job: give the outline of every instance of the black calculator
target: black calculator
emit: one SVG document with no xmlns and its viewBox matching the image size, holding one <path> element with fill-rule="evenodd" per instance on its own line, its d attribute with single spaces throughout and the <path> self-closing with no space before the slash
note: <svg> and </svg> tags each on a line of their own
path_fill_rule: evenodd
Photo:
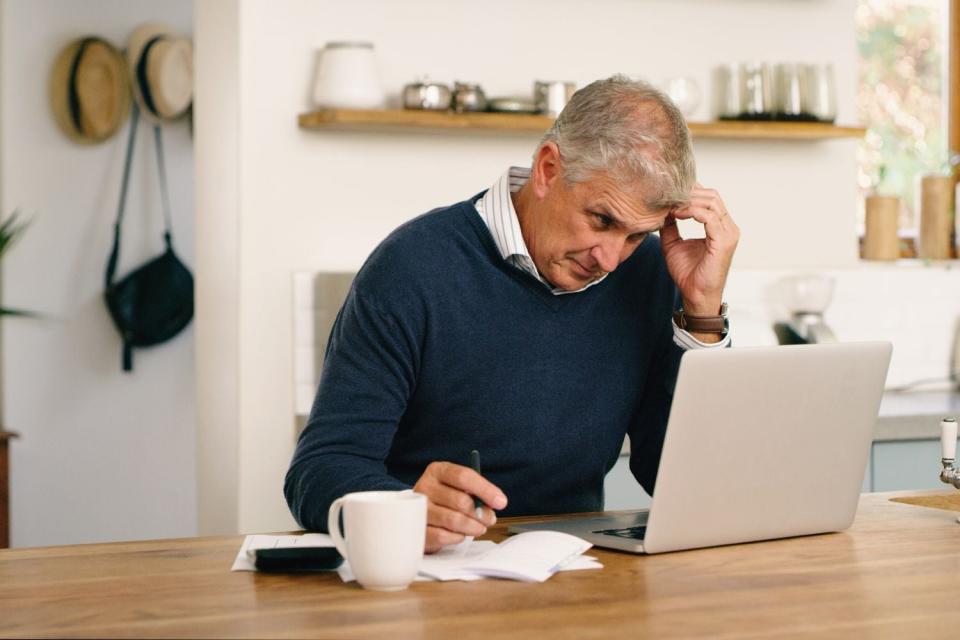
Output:
<svg viewBox="0 0 960 640">
<path fill-rule="evenodd" d="M 256 549 L 255 554 L 255 566 L 257 570 L 265 572 L 286 573 L 303 573 L 335 570 L 343 563 L 343 559 L 335 547 L 286 547 L 284 548 L 274 548 Z"/>
</svg>

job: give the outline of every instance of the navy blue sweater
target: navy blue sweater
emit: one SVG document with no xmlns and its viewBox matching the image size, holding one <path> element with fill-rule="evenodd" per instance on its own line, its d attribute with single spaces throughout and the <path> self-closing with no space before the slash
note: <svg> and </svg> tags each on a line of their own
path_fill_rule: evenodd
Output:
<svg viewBox="0 0 960 640">
<path fill-rule="evenodd" d="M 652 493 L 681 351 L 673 342 L 671 316 L 676 294 L 655 235 L 647 238 L 628 260 L 602 282 L 577 294 L 556 296 L 534 278 L 503 261 L 471 200 L 420 216 L 400 227 L 375 249 L 358 274 L 331 332 L 316 400 L 287 472 L 284 491 L 293 515 L 305 529 L 326 531 L 328 506 L 338 497 L 352 491 L 411 488 L 430 462 L 439 460 L 467 464 L 470 449 L 481 451 L 484 475 L 506 493 L 510 503 L 503 515 L 540 514 L 602 510 L 604 478 L 617 459 L 625 432 L 632 441 L 631 471 L 643 486 Z"/>
</svg>

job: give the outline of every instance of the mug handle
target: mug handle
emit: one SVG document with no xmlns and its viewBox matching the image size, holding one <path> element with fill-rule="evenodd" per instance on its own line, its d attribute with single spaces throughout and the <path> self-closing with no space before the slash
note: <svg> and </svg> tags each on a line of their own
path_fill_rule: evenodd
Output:
<svg viewBox="0 0 960 640">
<path fill-rule="evenodd" d="M 344 538 L 340 530 L 340 514 L 342 509 L 344 498 L 340 497 L 332 503 L 328 512 L 328 530 L 336 548 L 342 557 L 347 558 L 347 552 Z"/>
</svg>

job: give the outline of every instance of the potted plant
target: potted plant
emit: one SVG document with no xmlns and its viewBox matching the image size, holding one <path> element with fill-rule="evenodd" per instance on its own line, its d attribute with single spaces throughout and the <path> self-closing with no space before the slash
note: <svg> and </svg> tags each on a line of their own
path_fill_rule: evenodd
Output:
<svg viewBox="0 0 960 640">
<path fill-rule="evenodd" d="M 30 223 L 20 221 L 20 216 L 19 211 L 15 210 L 7 219 L 0 224 L 0 260 L 5 254 L 5 253 L 22 234 Z M 28 316 L 33 315 L 31 312 L 0 306 L 0 316 L 8 315 L 21 316 Z"/>
</svg>

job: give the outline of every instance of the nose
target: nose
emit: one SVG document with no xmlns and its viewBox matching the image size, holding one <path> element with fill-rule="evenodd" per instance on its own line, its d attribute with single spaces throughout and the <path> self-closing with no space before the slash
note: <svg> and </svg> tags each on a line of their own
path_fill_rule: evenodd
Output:
<svg viewBox="0 0 960 640">
<path fill-rule="evenodd" d="M 606 272 L 612 272 L 624 258 L 623 254 L 625 246 L 625 239 L 621 237 L 609 237 L 603 239 L 600 243 L 591 249 L 591 256 L 598 264 L 601 269 Z"/>
</svg>

